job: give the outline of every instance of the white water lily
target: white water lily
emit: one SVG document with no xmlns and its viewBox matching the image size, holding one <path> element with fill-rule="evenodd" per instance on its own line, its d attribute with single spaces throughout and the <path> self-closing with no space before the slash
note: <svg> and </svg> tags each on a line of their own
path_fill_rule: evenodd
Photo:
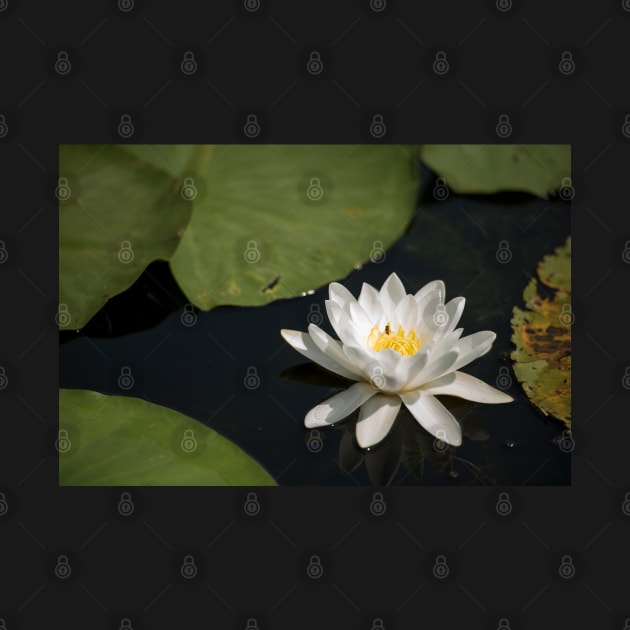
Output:
<svg viewBox="0 0 630 630">
<path fill-rule="evenodd" d="M 461 445 L 461 428 L 457 420 L 435 396 L 441 394 L 455 396 L 477 402 L 493 404 L 511 402 L 513 397 L 458 369 L 489 351 L 496 337 L 493 331 L 483 331 L 461 338 L 462 328 L 455 328 L 463 312 L 465 299 L 457 297 L 444 304 L 445 286 L 441 280 L 430 282 L 413 295 L 407 294 L 399 277 L 393 272 L 379 290 L 364 282 L 358 300 L 341 284 L 334 282 L 329 285 L 329 298 L 326 302 L 327 315 L 340 340 L 333 338 L 312 322 L 307 333 L 285 329 L 281 330 L 282 337 L 298 352 L 334 373 L 358 382 L 310 410 L 305 417 L 306 428 L 312 428 L 335 424 L 360 407 L 356 431 L 357 442 L 363 448 L 369 448 L 384 439 L 393 425 L 400 408 L 403 403 L 423 428 L 438 439 L 455 446 Z"/>
</svg>

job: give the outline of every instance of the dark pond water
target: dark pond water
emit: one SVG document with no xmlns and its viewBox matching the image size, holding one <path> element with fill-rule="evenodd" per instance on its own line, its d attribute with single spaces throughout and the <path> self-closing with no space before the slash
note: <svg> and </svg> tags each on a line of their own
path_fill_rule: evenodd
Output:
<svg viewBox="0 0 630 630">
<path fill-rule="evenodd" d="M 167 263 L 153 263 L 129 291 L 113 299 L 81 332 L 60 334 L 60 387 L 96 390 L 105 394 L 135 396 L 180 411 L 227 436 L 260 462 L 283 485 L 543 485 L 570 484 L 570 454 L 558 447 L 563 425 L 545 418 L 530 404 L 513 375 L 509 362 L 512 305 L 522 305 L 522 291 L 536 270 L 537 261 L 563 243 L 571 230 L 570 205 L 558 199 L 541 200 L 526 195 L 450 196 L 439 203 L 432 197 L 433 180 L 427 182 L 410 228 L 379 263 L 369 263 L 340 280 L 357 296 L 364 281 L 379 287 L 391 272 L 397 272 L 410 293 L 438 277 L 446 281 L 447 299 L 463 294 L 467 300 L 461 323 L 465 334 L 487 329 L 497 332 L 497 339 L 490 353 L 462 369 L 495 386 L 499 377 L 512 379 L 513 404 L 483 405 L 448 397 L 440 397 L 462 424 L 464 435 L 462 447 L 443 450 L 403 408 L 391 433 L 382 444 L 367 452 L 357 448 L 352 435 L 358 411 L 345 423 L 313 433 L 303 427 L 303 417 L 311 407 L 349 385 L 310 364 L 279 337 L 281 328 L 305 330 L 311 320 L 332 334 L 323 306 L 329 290 L 325 286 L 307 296 L 275 302 L 263 307 L 220 307 L 208 312 L 192 312 L 171 276 Z M 117 382 L 123 368 L 130 368 L 135 382 L 133 389 L 122 391 Z"/>
</svg>

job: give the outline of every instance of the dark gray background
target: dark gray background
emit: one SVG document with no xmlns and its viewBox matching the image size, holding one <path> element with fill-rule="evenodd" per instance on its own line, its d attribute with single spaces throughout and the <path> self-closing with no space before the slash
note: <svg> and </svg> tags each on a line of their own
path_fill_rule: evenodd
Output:
<svg viewBox="0 0 630 630">
<path fill-rule="evenodd" d="M 630 363 L 625 304 L 630 270 L 630 228 L 627 211 L 630 99 L 627 80 L 630 45 L 630 2 L 619 0 L 585 5 L 521 1 L 449 2 L 430 8 L 399 0 L 349 3 L 266 1 L 199 3 L 184 0 L 162 8 L 143 0 L 42 3 L 0 0 L 0 151 L 2 191 L 0 237 L 5 249 L 0 264 L 0 367 L 0 617 L 8 630 L 54 625 L 65 628 L 329 628 L 394 629 L 420 626 L 511 629 L 572 627 L 623 628 L 630 617 L 627 571 L 630 560 L 630 479 L 627 450 L 629 382 L 623 378 Z M 251 142 L 242 128 L 252 113 L 261 125 L 256 142 L 373 142 L 369 124 L 377 113 L 387 127 L 383 142 L 536 142 L 572 144 L 574 201 L 573 344 L 573 467 L 571 488 L 384 488 L 385 511 L 378 517 L 370 512 L 373 491 L 349 488 L 284 488 L 256 491 L 262 510 L 253 518 L 243 511 L 248 489 L 131 489 L 132 514 L 119 512 L 121 489 L 57 489 L 57 240 L 57 147 L 60 142 L 122 142 L 117 130 L 122 116 L 130 116 L 134 129 L 129 142 Z M 185 52 L 192 51 L 198 68 L 192 76 L 179 69 Z M 507 491 L 513 508 L 505 517 L 495 509 L 501 491 Z M 442 50 L 450 66 L 444 76 L 433 73 L 434 58 Z M 311 52 L 318 52 L 323 68 L 316 77 L 307 71 Z M 189 580 L 180 570 L 186 556 L 192 556 L 198 572 Z M 433 575 L 437 556 L 443 556 L 450 571 L 443 580 Z M 512 128 L 508 138 L 496 136 L 498 119 L 507 115 Z M 313 555 L 319 557 L 322 575 L 313 581 L 306 569 Z M 558 571 L 569 557 L 573 569 Z"/>
</svg>

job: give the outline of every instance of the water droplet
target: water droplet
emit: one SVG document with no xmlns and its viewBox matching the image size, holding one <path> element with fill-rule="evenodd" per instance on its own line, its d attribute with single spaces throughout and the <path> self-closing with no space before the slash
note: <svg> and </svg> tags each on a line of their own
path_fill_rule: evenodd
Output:
<svg viewBox="0 0 630 630">
<path fill-rule="evenodd" d="M 508 440 L 504 443 L 506 447 L 511 449 L 515 447 L 515 442 L 512 440 Z"/>
</svg>

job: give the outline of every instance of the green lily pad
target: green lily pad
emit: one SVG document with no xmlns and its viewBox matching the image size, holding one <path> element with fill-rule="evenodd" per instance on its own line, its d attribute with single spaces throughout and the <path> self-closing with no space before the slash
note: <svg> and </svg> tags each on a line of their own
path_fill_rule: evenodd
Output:
<svg viewBox="0 0 630 630">
<path fill-rule="evenodd" d="M 59 204 L 59 328 L 72 329 L 83 327 L 108 299 L 131 286 L 148 264 L 158 259 L 167 259 L 172 255 L 189 220 L 192 206 L 180 193 L 180 184 L 163 170 L 148 162 L 142 162 L 117 146 L 61 145 L 59 152 L 60 186 L 58 190 Z"/>
<path fill-rule="evenodd" d="M 230 441 L 198 422 L 170 409 L 135 398 L 104 395 L 93 391 L 61 389 L 59 393 L 59 408 L 60 428 L 58 444 L 59 456 L 59 484 L 66 486 L 88 485 L 92 486 L 181 485 L 243 486 L 276 485 L 274 479 L 252 458 Z"/>
<path fill-rule="evenodd" d="M 413 214 L 419 182 L 414 147 L 354 145 L 219 146 L 200 156 L 194 171 L 200 173 L 192 218 L 176 252 L 170 261 L 172 273 L 191 303 L 204 310 L 223 304 L 258 305 L 280 298 L 296 296 L 344 276 L 356 266 L 371 260 L 382 260 L 386 250 L 403 232 Z"/>
<path fill-rule="evenodd" d="M 514 364 L 514 372 L 531 402 L 544 414 L 560 420 L 567 428 L 571 428 L 571 326 L 574 321 L 570 303 L 571 297 L 571 239 L 569 236 L 565 245 L 556 249 L 555 254 L 544 257 L 537 267 L 538 280 L 534 277 L 527 286 L 523 295 L 526 308 L 514 307 L 511 321 L 513 332 L 512 338 L 515 348 L 511 354 Z"/>
<path fill-rule="evenodd" d="M 179 178 L 185 176 L 188 172 L 195 170 L 196 165 L 201 159 L 204 151 L 212 152 L 214 146 L 210 145 L 177 145 L 173 144 L 161 145 L 117 145 L 122 149 L 135 157 L 139 160 L 146 163 L 151 164 L 157 168 L 165 171 L 172 176 Z"/>
<path fill-rule="evenodd" d="M 529 192 L 541 197 L 570 184 L 571 168 L 570 145 L 422 145 L 421 150 L 421 159 L 434 171 L 445 180 L 446 185 L 456 193 L 494 193 L 504 191 L 516 191 Z"/>
</svg>

